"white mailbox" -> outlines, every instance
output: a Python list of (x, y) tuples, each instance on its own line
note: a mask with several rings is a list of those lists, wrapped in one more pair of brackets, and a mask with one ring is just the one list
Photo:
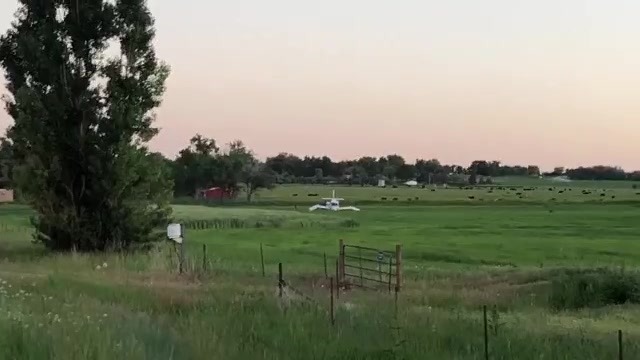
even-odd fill
[(167, 236), (169, 239), (174, 241), (178, 243), (182, 243), (183, 237), (181, 224), (172, 223), (167, 226)]

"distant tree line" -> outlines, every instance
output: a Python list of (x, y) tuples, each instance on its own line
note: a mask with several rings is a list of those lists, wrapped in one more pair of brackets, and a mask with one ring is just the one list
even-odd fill
[(466, 166), (451, 164), (443, 164), (437, 159), (418, 159), (411, 163), (406, 161), (402, 156), (395, 154), (379, 157), (367, 156), (352, 160), (334, 161), (326, 156), (299, 156), (285, 152), (269, 157), (263, 162), (256, 159), (252, 151), (246, 148), (241, 141), (231, 142), (223, 152), (216, 145), (215, 140), (196, 135), (192, 138), (189, 146), (181, 151), (176, 160), (171, 161), (174, 170), (175, 188), (175, 195), (192, 195), (195, 189), (211, 186), (221, 186), (236, 190), (243, 188), (248, 189), (247, 196), (249, 200), (256, 189), (270, 187), (276, 184), (329, 184), (376, 185), (380, 179), (390, 184), (402, 183), (411, 180), (428, 184), (477, 184), (490, 183), (492, 177), (515, 176), (564, 176), (578, 180), (640, 180), (640, 172), (626, 173), (620, 168), (605, 166), (582, 167), (575, 169), (554, 168), (553, 172), (543, 173), (537, 165), (505, 165), (498, 161), (477, 160)]
[[(477, 160), (466, 166), (451, 164), (442, 164), (438, 159), (418, 159), (411, 163), (407, 162), (402, 156), (395, 154), (379, 157), (367, 156), (352, 160), (334, 161), (329, 157), (306, 156), (302, 157), (284, 152), (263, 161), (258, 160), (253, 152), (239, 139), (220, 148), (215, 140), (196, 133), (185, 148), (181, 150), (174, 161), (157, 153), (153, 156), (161, 157), (173, 176), (175, 196), (195, 196), (198, 190), (213, 187), (221, 187), (233, 193), (243, 189), (247, 200), (251, 201), (256, 191), (262, 188), (270, 188), (276, 184), (329, 184), (376, 185), (379, 180), (384, 180), (389, 184), (401, 183), (411, 180), (427, 184), (477, 184), (490, 183), (492, 177), (515, 176), (563, 176), (575, 180), (631, 180), (640, 181), (640, 171), (626, 172), (619, 167), (605, 166), (580, 167), (573, 169), (557, 167), (551, 172), (542, 173), (537, 165), (505, 165), (498, 161)], [(13, 154), (11, 141), (0, 137), (0, 187), (11, 187), (11, 158)]]

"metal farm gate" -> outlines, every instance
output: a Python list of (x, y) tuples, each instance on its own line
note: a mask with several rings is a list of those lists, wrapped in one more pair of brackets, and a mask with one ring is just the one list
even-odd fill
[(355, 245), (349, 245), (340, 240), (339, 243), (339, 252), (336, 273), (338, 287), (344, 287), (357, 286), (363, 288), (378, 290), (386, 288), (391, 292), (392, 288), (396, 291), (400, 291), (402, 280), (402, 249), (401, 245), (396, 245), (395, 251), (389, 251)]

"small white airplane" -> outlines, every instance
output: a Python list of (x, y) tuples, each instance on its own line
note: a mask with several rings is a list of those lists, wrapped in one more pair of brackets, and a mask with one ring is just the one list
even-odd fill
[(340, 206), (340, 202), (344, 198), (336, 198), (335, 191), (333, 189), (333, 193), (331, 198), (323, 198), (326, 204), (317, 204), (309, 208), (309, 211), (314, 211), (319, 209), (323, 210), (338, 211), (347, 210), (356, 211), (360, 211), (360, 209), (356, 207), (351, 206), (343, 207)]

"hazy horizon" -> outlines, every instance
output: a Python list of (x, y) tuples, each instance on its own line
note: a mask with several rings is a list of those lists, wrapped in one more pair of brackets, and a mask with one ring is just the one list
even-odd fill
[[(595, 0), (536, 1), (495, 0), (409, 1), (329, 1), (304, 5), (294, 0), (214, 2), (148, 0), (156, 20), (158, 56), (173, 67), (162, 106), (156, 113), (161, 132), (151, 144), (152, 149), (173, 158), (195, 133), (214, 138), (221, 144), (240, 138), (262, 158), (286, 151), (298, 155), (326, 155), (336, 160), (398, 153), (410, 162), (417, 158), (437, 158), (443, 163), (467, 165), (474, 160), (499, 160), (506, 164), (535, 164), (546, 170), (559, 166), (617, 165), (629, 171), (640, 169), (638, 134), (640, 130), (640, 66), (640, 1), (622, 0), (612, 3)], [(8, 1), (9, 11), (0, 13), (0, 32), (6, 32), (18, 1)], [(4, 110), (0, 114), (0, 127), (4, 128), (12, 122)]]

